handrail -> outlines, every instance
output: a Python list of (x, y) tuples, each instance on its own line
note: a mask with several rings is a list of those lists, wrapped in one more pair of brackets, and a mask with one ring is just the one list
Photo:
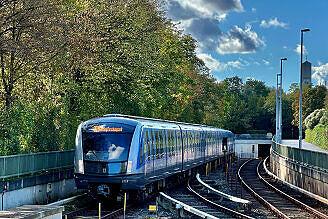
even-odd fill
[(275, 141), (274, 137), (272, 140), (272, 150), (276, 153), (291, 160), (311, 166), (317, 169), (328, 171), (328, 165), (325, 161), (328, 156), (328, 152), (318, 151), (312, 151), (304, 148), (300, 149), (296, 147), (293, 147), (281, 144)]
[(26, 175), (38, 173), (42, 172), (69, 168), (73, 168), (74, 160), (74, 150), (67, 151), (59, 151), (45, 152), (29, 154), (22, 154), (6, 156), (0, 156), (0, 180), (8, 179), (9, 178), (20, 177)]
[(231, 201), (243, 204), (246, 204), (251, 205), (251, 201), (250, 201), (233, 196), (222, 192), (217, 190), (205, 183), (200, 179), (200, 175), (201, 174), (197, 173), (196, 177), (199, 182), (204, 186), (211, 190), (216, 194)]
[(205, 212), (199, 210), (184, 203), (171, 197), (166, 194), (162, 192), (160, 192), (160, 196), (161, 195), (170, 201), (177, 204), (181, 205), (183, 208), (185, 210), (202, 218), (211, 219), (218, 219), (218, 218)]

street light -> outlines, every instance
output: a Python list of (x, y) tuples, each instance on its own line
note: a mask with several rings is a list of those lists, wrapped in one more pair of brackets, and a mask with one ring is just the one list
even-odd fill
[(279, 132), (280, 134), (279, 127), (280, 129), (279, 122), (279, 117), (280, 119), (279, 112), (280, 114), (279, 105), (279, 78), (280, 74), (278, 72), (277, 77), (277, 81), (276, 96), (276, 142), (280, 143)]
[(281, 63), (280, 61), (281, 66), (280, 77), (280, 99), (279, 116), (280, 116), (279, 121), (279, 138), (281, 144), (282, 138), (282, 92), (283, 94), (282, 85), (282, 72), (283, 64), (282, 66), (283, 61), (287, 61), (287, 58), (282, 58), (280, 59)]
[(302, 68), (303, 50), (303, 34), (304, 32), (308, 32), (311, 30), (309, 29), (302, 29), (301, 32), (301, 60), (300, 77), (300, 91), (299, 108), (299, 149), (303, 148), (302, 147), (302, 85), (303, 81), (302, 80), (303, 72)]

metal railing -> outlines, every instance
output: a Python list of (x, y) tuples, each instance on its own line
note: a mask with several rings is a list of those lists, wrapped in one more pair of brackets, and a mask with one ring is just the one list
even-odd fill
[(312, 151), (304, 149), (301, 149), (293, 147), (289, 147), (278, 143), (274, 141), (274, 138), (272, 141), (272, 150), (278, 154), (296, 162), (300, 163), (306, 166), (310, 166), (315, 167), (321, 169), (328, 170), (328, 154), (316, 151)]
[(64, 151), (46, 152), (31, 154), (25, 154), (6, 156), (0, 156), (0, 180), (3, 180), (9, 178), (19, 177), (25, 175), (34, 174), (40, 172), (59, 169), (68, 168), (72, 168), (74, 163), (74, 149), (69, 151)]
[(249, 140), (247, 139), (252, 140), (270, 140), (272, 139), (272, 135), (262, 134), (236, 134), (235, 137), (236, 140)]

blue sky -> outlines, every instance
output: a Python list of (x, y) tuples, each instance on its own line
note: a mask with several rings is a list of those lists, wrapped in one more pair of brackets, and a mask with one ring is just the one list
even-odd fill
[(304, 28), (311, 28), (310, 32), (304, 33), (304, 42), (306, 53), (303, 57), (312, 63), (312, 80), (314, 85), (328, 79), (328, 12), (328, 0), (315, 0), (311, 1), (301, 0), (247, 0), (164, 0), (168, 17), (175, 22), (179, 22), (179, 28), (184, 30), (184, 33), (191, 34), (198, 42), (197, 54), (211, 70), (212, 74), (218, 81), (228, 77), (239, 76), (245, 81), (248, 77), (263, 81), (269, 86), (276, 86), (276, 74), (280, 72), (280, 58), (288, 58), (283, 67), (283, 87), (287, 92), (291, 83), (298, 83), (300, 71), (300, 55), (296, 48), (300, 48), (300, 30)]

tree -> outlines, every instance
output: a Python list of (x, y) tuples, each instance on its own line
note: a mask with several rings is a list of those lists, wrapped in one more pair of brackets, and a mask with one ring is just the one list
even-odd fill
[[(320, 109), (324, 108), (324, 100), (326, 95), (327, 89), (323, 86), (317, 86), (313, 88), (309, 87), (305, 87), (303, 91), (302, 106), (302, 118), (306, 118), (310, 113), (317, 109)], [(294, 100), (292, 104), (294, 118), (292, 122), (293, 125), (298, 126), (299, 122), (299, 90), (296, 90), (293, 95), (294, 96)]]
[(63, 27), (58, 16), (58, 9), (56, 4), (50, 0), (41, 1), (33, 0), (24, 1), (22, 0), (10, 0), (4, 1), (0, 4), (0, 61), (2, 90), (0, 91), (5, 100), (6, 109), (10, 109), (15, 96), (14, 92), (19, 81), (22, 85), (22, 89), (24, 89), (24, 79), (28, 74), (36, 71), (40, 66), (53, 58), (61, 47), (60, 35)]

